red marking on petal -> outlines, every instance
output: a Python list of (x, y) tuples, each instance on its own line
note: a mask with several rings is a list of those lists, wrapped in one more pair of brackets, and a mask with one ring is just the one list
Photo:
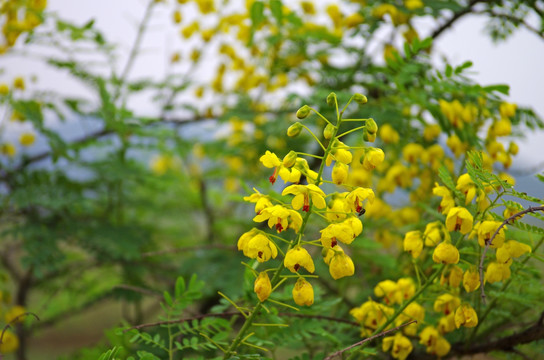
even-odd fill
[(297, 271), (299, 270), (300, 266), (298, 263), (294, 265), (294, 270)]

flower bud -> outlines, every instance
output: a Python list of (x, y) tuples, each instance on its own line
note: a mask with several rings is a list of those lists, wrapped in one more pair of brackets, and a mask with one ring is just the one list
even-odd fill
[(287, 135), (290, 137), (295, 137), (299, 135), (302, 129), (303, 128), (301, 123), (300, 122), (296, 122), (287, 129)]
[(372, 134), (367, 131), (367, 129), (364, 129), (363, 132), (363, 137), (364, 141), (370, 142), (374, 142), (376, 139), (376, 133), (374, 133)]
[(296, 115), (298, 119), (302, 119), (306, 118), (309, 114), (310, 112), (310, 108), (308, 105), (304, 105), (297, 111)]
[(335, 103), (336, 98), (337, 98), (335, 93), (333, 92), (331, 92), (327, 97), (326, 101), (328, 106), (333, 106)]
[(324, 129), (323, 134), (324, 138), (328, 140), (331, 139), (334, 133), (335, 128), (334, 125), (333, 125), (329, 123)]
[(303, 278), (299, 278), (296, 283), (294, 287), (292, 292), (293, 298), (296, 304), (300, 306), (305, 306), (303, 305), (309, 306), (313, 304), (314, 300), (314, 293), (312, 285)]
[(283, 164), (286, 168), (290, 168), (294, 165), (295, 165), (297, 159), (297, 155), (295, 151), (291, 150), (284, 158), (283, 160)]
[(368, 103), (366, 102), (368, 101), (366, 96), (362, 94), (358, 93), (355, 93), (353, 97), (354, 101), (361, 105)]
[(255, 281), (254, 286), (254, 290), (258, 297), (261, 302), (263, 302), (270, 296), (272, 289), (270, 280), (266, 272), (261, 272)]
[(370, 134), (376, 134), (378, 127), (374, 119), (372, 118), (370, 118), (366, 120), (365, 127), (366, 131)]

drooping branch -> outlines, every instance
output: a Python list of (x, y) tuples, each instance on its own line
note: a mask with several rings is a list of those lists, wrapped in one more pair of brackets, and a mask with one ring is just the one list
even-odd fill
[(490, 246), (495, 238), (503, 227), (514, 222), (515, 219), (524, 215), (528, 213), (533, 213), (539, 211), (544, 211), (544, 206), (540, 206), (536, 207), (530, 207), (524, 210), (514, 214), (508, 218), (503, 221), (498, 227), (494, 233), (489, 240), (486, 240), (486, 244), (482, 253), (479, 266), (480, 284), (481, 292), (481, 296), (483, 304), (486, 304), (486, 297), (484, 287), (484, 277), (483, 273), (485, 256)]
[(440, 36), (443, 32), (451, 27), (456, 22), (462, 17), (468, 14), (473, 12), (473, 6), (479, 3), (485, 2), (488, 0), (471, 0), (466, 7), (454, 13), (452, 17), (447, 20), (447, 21), (432, 32), (431, 37), (435, 39)]

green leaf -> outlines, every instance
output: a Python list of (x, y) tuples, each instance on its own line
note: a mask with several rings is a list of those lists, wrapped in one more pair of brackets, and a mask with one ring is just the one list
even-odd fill
[(504, 84), (498, 84), (494, 85), (491, 85), (483, 87), (483, 90), (489, 93), (494, 92), (496, 91), (505, 95), (508, 95), (509, 93), (509, 86)]
[(264, 20), (264, 3), (261, 1), (255, 1), (252, 5), (250, 11), (250, 18), (252, 22), (252, 27), (255, 28)]
[(449, 64), (447, 64), (446, 67), (445, 74), (447, 78), (448, 76), (448, 78), (452, 76), (453, 70), (452, 66)]
[(186, 287), (184, 278), (180, 276), (180, 277), (177, 278), (175, 286), (175, 297), (176, 299), (182, 296), (182, 295), (185, 291)]
[(282, 8), (283, 6), (281, 0), (272, 0), (270, 3), (270, 9), (274, 18), (275, 18), (278, 26), (281, 27), (283, 20), (283, 13)]
[(168, 291), (164, 291), (163, 296), (164, 294), (164, 298), (166, 302), (169, 306), (172, 306), (173, 304), (172, 298)]

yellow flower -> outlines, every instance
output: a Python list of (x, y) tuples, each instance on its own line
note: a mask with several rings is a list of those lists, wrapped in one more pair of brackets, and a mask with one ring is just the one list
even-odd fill
[(438, 330), (441, 335), (454, 331), (457, 328), (455, 322), (455, 313), (450, 313), (449, 315), (441, 317), (438, 323)]
[(173, 19), (174, 23), (178, 24), (181, 23), (182, 19), (182, 15), (180, 11), (179, 10), (175, 10), (173, 14)]
[(449, 286), (455, 288), (459, 287), (463, 277), (463, 272), (461, 268), (457, 266), (454, 266), (449, 269), (449, 274), (445, 277), (443, 273), (441, 277), (440, 283), (443, 284), (447, 282)]
[(437, 263), (448, 264), (455, 264), (459, 263), (460, 255), (458, 250), (453, 244), (441, 242), (435, 249), (433, 253), (433, 261)]
[(296, 304), (300, 306), (311, 306), (314, 301), (314, 293), (312, 285), (303, 278), (299, 278), (296, 283), (294, 287), (292, 292), (293, 298)]
[(23, 78), (21, 77), (16, 77), (13, 82), (13, 87), (16, 89), (25, 90), (25, 82)]
[(384, 143), (389, 144), (395, 144), (399, 141), (400, 137), (398, 132), (389, 124), (383, 124), (379, 130), (380, 137), (383, 141)]
[(376, 167), (381, 165), (383, 163), (385, 156), (384, 151), (378, 148), (371, 148), (365, 153), (363, 161), (363, 166), (366, 170), (370, 171), (375, 169)]
[(157, 175), (164, 175), (168, 170), (172, 168), (173, 164), (173, 161), (171, 156), (164, 154), (160, 154), (162, 155), (157, 155), (152, 158), (151, 161), (150, 165), (151, 171)]
[(371, 205), (374, 201), (375, 195), (372, 189), (359, 187), (349, 193), (346, 197), (346, 203), (350, 206), (352, 211), (354, 211), (358, 213), (362, 211), (363, 207), (363, 203), (366, 199)]
[(436, 312), (443, 312), (446, 316), (453, 312), (458, 308), (460, 304), (460, 300), (459, 298), (448, 293), (438, 296), (434, 303), (433, 308)]
[(19, 139), (20, 144), (24, 146), (29, 146), (33, 144), (35, 140), (35, 135), (31, 133), (22, 133)]
[(463, 285), (465, 289), (466, 292), (471, 292), (477, 290), (480, 286), (480, 276), (478, 272), (473, 269), (469, 269), (464, 273), (463, 278)]
[(23, 306), (19, 305), (15, 305), (8, 310), (5, 315), (5, 320), (7, 324), (20, 322), (24, 321), (24, 320), (26, 316), (22, 314), (25, 314), (26, 310)]
[(452, 207), (448, 213), (446, 220), (446, 227), (450, 232), (455, 231), (459, 231), (463, 234), (467, 234), (471, 231), (473, 224), (473, 217), (471, 213), (467, 209), (463, 207)]
[(382, 349), (385, 353), (391, 349), (391, 355), (394, 359), (405, 360), (412, 351), (413, 347), (411, 341), (406, 337), (401, 334), (403, 333), (398, 332), (393, 336), (383, 338)]
[(446, 141), (447, 146), (448, 146), (457, 158), (461, 155), (466, 152), (468, 145), (465, 143), (461, 142), (461, 141), (457, 135), (451, 135)]
[(513, 103), (507, 103), (505, 102), (500, 104), (499, 109), (500, 114), (502, 118), (510, 118), (514, 116), (515, 116), (517, 105)]
[(467, 173), (460, 176), (457, 181), (456, 189), (461, 191), (465, 196), (465, 205), (469, 204), (474, 198), (476, 195), (476, 187), (474, 183), (470, 177), (468, 173)]
[(354, 264), (352, 260), (349, 256), (342, 252), (336, 252), (330, 261), (329, 266), (329, 271), (331, 275), (335, 280), (348, 276), (352, 276), (354, 273)]
[(243, 197), (244, 201), (255, 203), (255, 211), (257, 214), (259, 213), (265, 208), (273, 206), (272, 202), (270, 200), (269, 196), (260, 193), (257, 189), (253, 188), (255, 192), (249, 196)]
[(245, 256), (249, 256), (247, 252), (247, 246), (250, 240), (258, 234), (259, 234), (259, 231), (255, 228), (254, 228), (249, 231), (241, 235), (237, 243), (237, 247), (239, 251), (243, 251)]
[(8, 330), (3, 333), (5, 334), (4, 335), (2, 341), (0, 345), (0, 353), (2, 354), (6, 354), (14, 352), (19, 348), (19, 340), (16, 334)]
[(427, 141), (432, 141), (437, 138), (440, 134), (441, 130), (440, 125), (436, 124), (432, 124), (434, 125), (429, 125), (425, 126), (423, 133), (424, 139)]
[(385, 305), (376, 302), (371, 300), (368, 300), (359, 307), (350, 310), (350, 314), (360, 323), (364, 331), (365, 328), (372, 329), (376, 329), (387, 321), (389, 317), (393, 315), (394, 309)]
[(303, 211), (308, 212), (310, 209), (310, 197), (313, 205), (320, 209), (326, 208), (326, 203), (324, 198), (325, 194), (320, 188), (312, 184), (307, 185), (291, 185), (287, 187), (283, 190), (282, 195), (291, 194), (296, 195), (292, 200), (292, 205), (295, 210), (299, 210), (302, 206)]
[(1, 83), (0, 86), (0, 96), (5, 96), (9, 94), (9, 86), (5, 83)]
[(404, 6), (409, 10), (415, 10), (423, 7), (424, 5), (422, 1), (420, 0), (404, 0)]
[(402, 151), (404, 160), (405, 160), (410, 163), (416, 163), (418, 159), (422, 158), (424, 154), (424, 147), (419, 144), (413, 143), (409, 143), (404, 147)]
[(0, 152), (4, 155), (11, 157), (15, 156), (16, 152), (16, 150), (15, 146), (11, 143), (5, 143), (0, 145)]
[(497, 249), (496, 256), (498, 262), (504, 264), (508, 263), (511, 258), (516, 258), (526, 253), (531, 253), (532, 250), (530, 246), (519, 242), (514, 240), (508, 240), (501, 248)]
[(334, 166), (332, 172), (332, 180), (335, 184), (339, 185), (344, 184), (348, 176), (348, 165), (345, 164), (337, 161)]
[(418, 258), (423, 248), (423, 241), (421, 237), (421, 231), (411, 231), (406, 233), (404, 240), (404, 251), (411, 253), (413, 258)]
[(424, 321), (425, 315), (425, 311), (423, 307), (415, 302), (409, 304), (397, 318), (394, 325), (399, 326), (405, 323), (413, 320), (417, 320), (417, 322), (404, 327), (403, 329), (403, 333), (409, 336), (415, 336), (417, 332), (418, 324)]
[(280, 205), (276, 205), (262, 209), (253, 219), (256, 222), (260, 222), (268, 220), (268, 226), (271, 228), (275, 227), (278, 233), (282, 232), (288, 228), (291, 228), (297, 232), (302, 224), (302, 219), (301, 215), (297, 212), (293, 210), (288, 209)]
[(441, 196), (443, 198), (437, 210), (443, 214), (447, 214), (455, 205), (455, 202), (451, 193), (446, 186), (439, 186), (438, 183), (435, 183), (435, 187), (433, 189), (433, 194), (437, 196)]
[(347, 213), (351, 211), (348, 204), (347, 205), (346, 200), (342, 195), (335, 194), (330, 202), (325, 215), (329, 221), (336, 221), (346, 219)]
[(301, 266), (305, 268), (308, 272), (312, 273), (315, 271), (315, 267), (312, 258), (306, 249), (300, 246), (297, 246), (286, 253), (284, 260), (284, 266), (292, 272), (297, 272)]
[(277, 249), (275, 245), (269, 238), (262, 234), (258, 234), (253, 237), (247, 242), (247, 251), (244, 251), (244, 254), (249, 257), (255, 259), (259, 262), (263, 262), (267, 261), (271, 258), (276, 258), (277, 254)]
[(398, 284), (391, 280), (385, 280), (378, 283), (374, 289), (374, 294), (379, 298), (383, 297), (386, 304), (389, 305), (396, 302), (396, 300), (398, 289)]
[[(485, 247), (487, 242), (488, 242), (501, 224), (501, 222), (495, 221), (490, 221), (488, 220), (481, 223), (478, 228), (478, 242), (481, 247)], [(489, 245), (492, 248), (498, 248), (502, 247), (505, 240), (505, 234), (504, 229), (505, 229), (504, 225), (497, 234), (493, 240), (493, 243)]]
[(498, 137), (503, 136), (507, 136), (511, 134), (511, 121), (507, 118), (502, 118), (502, 119), (493, 124), (493, 127), (492, 125), (494, 135)]
[(425, 246), (432, 247), (438, 245), (442, 241), (449, 242), (451, 238), (449, 233), (441, 221), (436, 221), (427, 224), (424, 232), (423, 237), (425, 242)]
[(455, 313), (455, 324), (457, 328), (463, 326), (469, 328), (475, 327), (478, 323), (478, 318), (475, 310), (468, 304), (464, 304), (457, 309)]
[(496, 262), (492, 262), (487, 266), (486, 272), (484, 276), (486, 281), (490, 283), (494, 283), (508, 279), (511, 275), (510, 264), (503, 264)]
[(260, 301), (263, 302), (270, 296), (272, 289), (270, 280), (266, 272), (260, 272), (254, 283), (254, 291), (257, 295)]
[(351, 244), (356, 237), (362, 232), (363, 227), (362, 223), (358, 218), (354, 217), (350, 217), (342, 222), (329, 224), (325, 229), (321, 230), (321, 240), (324, 246), (333, 248), (339, 240), (340, 241), (347, 244)]
[(426, 351), (431, 354), (441, 357), (445, 356), (450, 350), (451, 346), (447, 340), (439, 334), (438, 330), (432, 326), (427, 326), (420, 334), (420, 344), (426, 346)]
[(350, 15), (346, 18), (345, 18), (344, 22), (347, 28), (354, 28), (356, 27), (364, 22), (364, 18), (361, 14), (357, 13), (353, 13), (355, 14)]
[(398, 294), (397, 299), (396, 299), (399, 304), (406, 300), (407, 300), (412, 297), (415, 293), (415, 286), (414, 282), (412, 278), (401, 278), (397, 281), (398, 289)]
[(311, 1), (302, 1), (300, 4), (304, 13), (308, 15), (313, 15), (316, 13), (314, 5)]

